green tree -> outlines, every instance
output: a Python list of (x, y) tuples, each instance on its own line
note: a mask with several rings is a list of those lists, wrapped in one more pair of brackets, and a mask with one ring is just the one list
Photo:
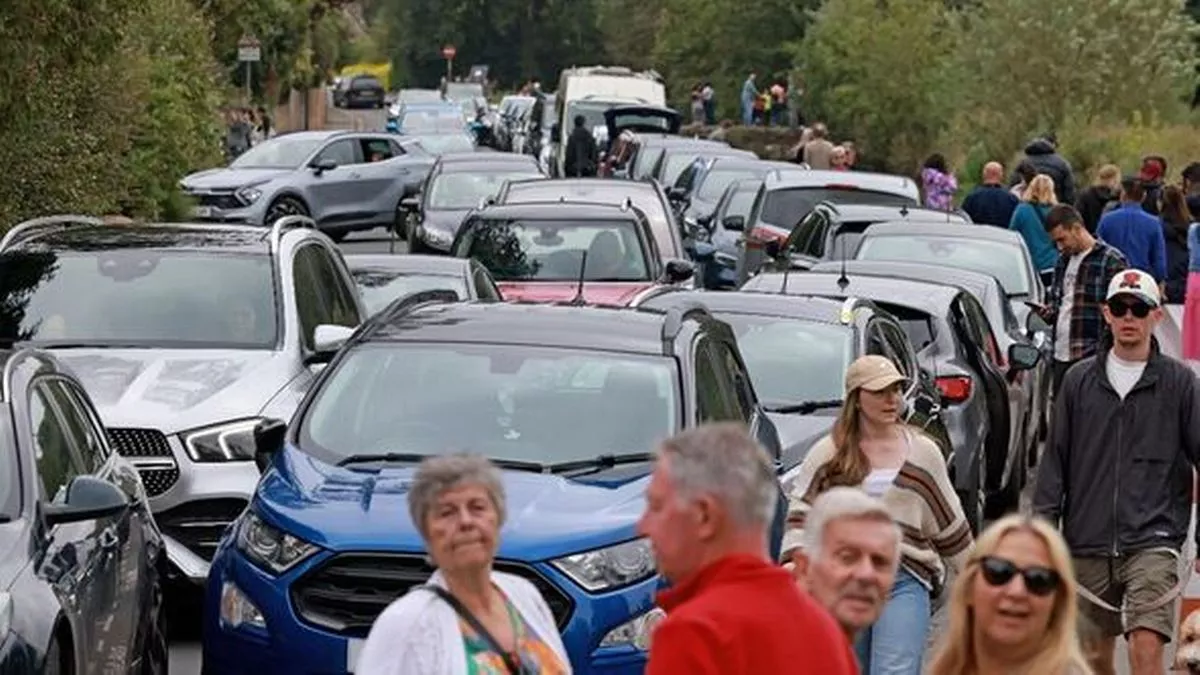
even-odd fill
[(953, 14), (942, 0), (908, 0), (893, 2), (874, 0), (827, 0), (815, 15), (803, 41), (792, 44), (805, 84), (804, 110), (809, 118), (824, 120), (838, 139), (853, 139), (869, 162), (890, 170), (911, 174), (934, 144), (954, 104), (945, 94), (946, 62), (953, 56), (957, 36), (952, 22)]
[(601, 0), (597, 6), (597, 23), (604, 42), (604, 50), (609, 60), (616, 65), (625, 65), (640, 70), (655, 68), (654, 51), (660, 29), (665, 0)]

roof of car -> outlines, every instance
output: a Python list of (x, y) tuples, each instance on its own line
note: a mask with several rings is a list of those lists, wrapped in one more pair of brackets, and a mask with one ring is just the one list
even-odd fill
[(969, 224), (963, 216), (952, 212), (913, 206), (893, 206), (849, 204), (828, 204), (840, 217), (843, 221), (852, 222), (868, 221), (873, 222), (914, 222), (952, 224), (952, 225)]
[(269, 229), (254, 226), (177, 223), (171, 224), (90, 225), (77, 225), (66, 228), (49, 227), (43, 232), (32, 231), (20, 238), (15, 248), (22, 249), (45, 247), (58, 250), (168, 249), (177, 250), (209, 250), (217, 248), (248, 253), (269, 253)]
[[(475, 161), (454, 161), (447, 163), (443, 162), (438, 168), (438, 173), (510, 173), (516, 170), (527, 169), (531, 172), (541, 173), (536, 162), (498, 161), (480, 158)], [(479, 153), (483, 155), (487, 153)]]
[(501, 219), (510, 218), (533, 219), (556, 219), (579, 220), (621, 219), (636, 220), (634, 213), (616, 205), (558, 201), (517, 204), (500, 204), (488, 205), (476, 211), (472, 216), (484, 219)]
[(642, 180), (615, 180), (607, 178), (587, 177), (576, 177), (572, 178), (558, 178), (542, 180), (536, 179), (526, 179), (509, 182), (510, 190), (520, 185), (531, 184), (535, 185), (539, 188), (552, 189), (561, 187), (569, 189), (583, 187), (592, 187), (614, 191), (626, 191), (639, 190), (655, 192), (656, 188), (655, 184)]
[(784, 171), (789, 170), (804, 171), (801, 166), (782, 161), (761, 159), (752, 156), (734, 155), (720, 155), (708, 158), (712, 163), (712, 168), (731, 169), (760, 169), (767, 170), (774, 169)]
[(718, 317), (722, 314), (738, 314), (782, 317), (809, 320), (824, 323), (841, 323), (841, 311), (845, 301), (818, 297), (808, 297), (756, 292), (740, 292), (683, 291), (660, 293), (643, 302), (640, 306), (664, 310), (670, 307), (696, 303), (702, 304)]
[(652, 354), (661, 354), (663, 349), (664, 312), (626, 308), (584, 307), (530, 303), (435, 303), (415, 308), (392, 320), (375, 319), (386, 322), (372, 333), (368, 341), (403, 341), (441, 343), (504, 344)]
[(764, 179), (768, 189), (795, 187), (809, 187), (851, 185), (863, 189), (890, 192), (894, 193), (898, 190), (910, 191), (916, 188), (915, 182), (908, 177), (896, 175), (858, 171), (826, 171), (822, 170), (792, 171), (781, 170), (769, 172)]
[(694, 144), (687, 144), (671, 145), (665, 148), (664, 155), (670, 155), (696, 153), (700, 156), (710, 153), (715, 156), (730, 156), (748, 158), (756, 158), (755, 154), (751, 151), (711, 141), (699, 141)]
[(689, 146), (687, 145), (706, 147), (712, 146), (721, 147), (730, 147), (727, 142), (718, 140), (665, 134), (659, 135), (655, 135), (639, 134), (643, 146), (664, 146), (668, 148), (679, 146)]
[(982, 225), (971, 225), (960, 227), (947, 227), (945, 223), (927, 222), (887, 222), (872, 225), (865, 230), (864, 237), (877, 236), (893, 236), (906, 235), (929, 236), (938, 235), (950, 238), (984, 240), (1017, 244), (1022, 244), (1023, 240), (1017, 232), (1002, 228)]
[(462, 276), (471, 263), (468, 259), (434, 255), (406, 254), (351, 254), (343, 256), (350, 270), (369, 269), (384, 269), (392, 271), (443, 276)]
[(995, 291), (1002, 284), (998, 279), (986, 273), (967, 269), (942, 266), (934, 266), (923, 263), (892, 261), (848, 260), (843, 263), (836, 261), (826, 261), (817, 263), (810, 268), (810, 272), (837, 273), (844, 267), (848, 275), (862, 275), (906, 279), (961, 287), (979, 296)]
[(511, 163), (528, 164), (532, 166), (537, 166), (537, 161), (532, 156), (507, 152), (492, 152), (476, 150), (472, 151), (459, 151), (444, 153), (439, 156), (440, 164), (479, 163), (497, 164), (502, 163)]
[[(877, 302), (896, 304), (920, 309), (932, 314), (941, 314), (960, 292), (957, 288), (934, 283), (888, 277), (877, 277), (858, 275), (847, 275), (849, 283), (843, 290), (837, 283), (840, 276), (838, 272), (828, 273), (803, 272), (787, 274), (787, 293), (797, 295), (815, 294), (831, 297), (863, 297)], [(783, 285), (784, 273), (768, 273), (754, 277), (748, 282), (754, 292), (776, 292)]]

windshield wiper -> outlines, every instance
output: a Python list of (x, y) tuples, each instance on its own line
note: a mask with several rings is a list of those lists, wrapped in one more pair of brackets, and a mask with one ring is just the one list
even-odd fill
[(544, 469), (550, 473), (563, 473), (583, 469), (601, 470), (611, 468), (621, 464), (627, 464), (653, 461), (656, 456), (652, 453), (605, 454), (590, 458), (568, 461), (547, 465)]
[(784, 414), (809, 414), (819, 410), (837, 408), (843, 406), (843, 401), (839, 399), (826, 400), (806, 401), (798, 403), (774, 406), (763, 406), (769, 412)]
[[(388, 452), (390, 453), (362, 454), (355, 454), (344, 458), (338, 462), (336, 466), (345, 466), (357, 464), (377, 462), (396, 463), (418, 463), (434, 455)], [(540, 473), (549, 471), (545, 465), (535, 462), (516, 460), (489, 458), (490, 462), (500, 468), (536, 472)]]

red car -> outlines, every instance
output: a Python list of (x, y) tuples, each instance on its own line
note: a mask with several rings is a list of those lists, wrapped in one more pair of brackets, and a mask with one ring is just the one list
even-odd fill
[(559, 202), (487, 206), (468, 215), (451, 248), (453, 256), (475, 259), (491, 272), (506, 300), (537, 302), (578, 302), (596, 305), (628, 306), (640, 293), (662, 284), (681, 284), (693, 278), (695, 270), (689, 260), (662, 260), (644, 214), (630, 204), (620, 206)]

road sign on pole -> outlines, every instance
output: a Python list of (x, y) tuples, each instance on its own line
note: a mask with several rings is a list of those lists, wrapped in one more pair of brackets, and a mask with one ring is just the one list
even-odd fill
[(447, 82), (452, 81), (453, 61), (456, 55), (456, 47), (450, 43), (442, 47), (441, 53), (447, 64), (447, 69), (446, 76)]
[(246, 35), (241, 38), (238, 43), (238, 60), (245, 64), (245, 83), (247, 104), (252, 99), (252, 64), (261, 61), (261, 44), (258, 39), (250, 35)]

